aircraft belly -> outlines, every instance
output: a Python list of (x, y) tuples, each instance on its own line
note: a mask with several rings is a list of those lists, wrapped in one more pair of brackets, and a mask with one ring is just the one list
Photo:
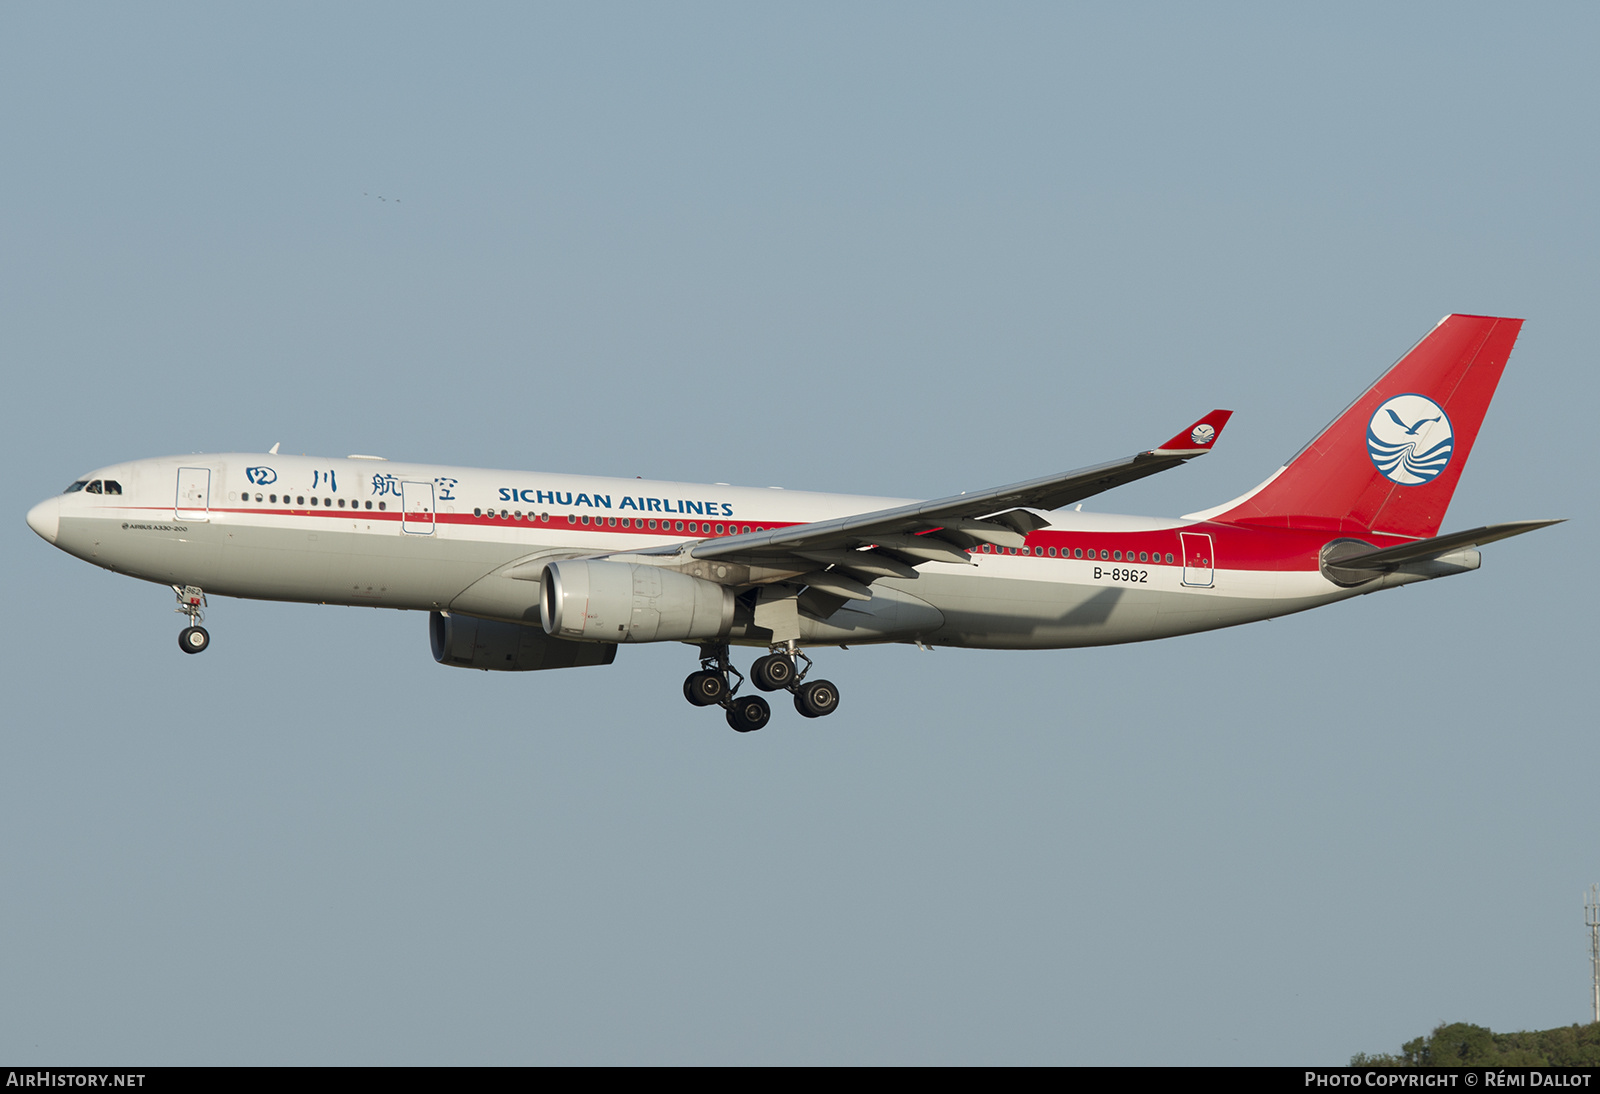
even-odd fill
[(989, 577), (930, 574), (918, 580), (918, 591), (943, 613), (946, 625), (932, 640), (938, 643), (983, 648), (1056, 648), (1122, 642), (1148, 636), (1156, 620), (1156, 592), (1013, 577)]
[(917, 592), (941, 611), (947, 623), (931, 641), (950, 645), (998, 649), (1061, 648), (1122, 643), (1166, 637), (1246, 623), (1303, 610), (1346, 596), (1316, 575), (1279, 574), (1270, 572), (1218, 571), (1213, 588), (1184, 588), (1178, 570), (1149, 570), (1141, 583), (1127, 583), (1111, 580), (1083, 580), (1084, 575), (1059, 574), (1047, 579), (1007, 575), (964, 575), (957, 573), (927, 573), (917, 581)]
[(303, 600), (417, 609), (445, 608), (458, 593), (490, 570), (527, 549), (519, 545), (428, 536), (395, 535), (388, 529), (377, 531), (264, 527), (233, 527), (220, 574), (207, 588), (220, 594), (265, 599)]
[(1243, 624), (1294, 613), (1347, 597), (1351, 591), (1338, 589), (1316, 572), (1286, 571), (1218, 571), (1214, 588), (1184, 589), (1179, 594), (1162, 598), (1158, 607), (1158, 627), (1152, 637), (1166, 637)]
[(207, 523), (173, 521), (169, 512), (166, 518), (136, 514), (130, 519), (94, 517), (62, 517), (56, 545), (78, 557), (111, 570), (166, 584), (211, 584), (217, 576), (222, 562), (222, 546), (225, 536), (216, 526)]

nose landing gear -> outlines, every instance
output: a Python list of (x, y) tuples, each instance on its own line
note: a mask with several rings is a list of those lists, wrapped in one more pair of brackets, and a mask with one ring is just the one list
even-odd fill
[(203, 618), (203, 609), (207, 603), (203, 590), (193, 586), (172, 586), (178, 601), (176, 612), (187, 617), (190, 625), (179, 631), (178, 642), (180, 649), (189, 654), (198, 654), (210, 647), (210, 633), (200, 624)]
[[(729, 726), (742, 734), (765, 727), (771, 716), (771, 706), (760, 696), (738, 696), (738, 690), (745, 678), (731, 665), (726, 642), (701, 646), (701, 670), (687, 676), (683, 686), (685, 698), (696, 706), (723, 706)], [(787, 690), (793, 693), (795, 709), (806, 718), (824, 717), (838, 708), (839, 694), (834, 684), (825, 680), (804, 682), (813, 662), (803, 653), (791, 645), (758, 658), (752, 665), (750, 679), (758, 689), (768, 692)], [(796, 658), (805, 663), (804, 670), (797, 668)]]

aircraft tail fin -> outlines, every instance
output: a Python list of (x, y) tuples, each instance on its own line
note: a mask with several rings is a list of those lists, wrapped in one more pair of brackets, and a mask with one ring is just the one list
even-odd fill
[(1522, 324), (1520, 319), (1450, 314), (1272, 477), (1244, 497), (1197, 516), (1221, 522), (1351, 533), (1369, 531), (1429, 538), (1437, 533)]

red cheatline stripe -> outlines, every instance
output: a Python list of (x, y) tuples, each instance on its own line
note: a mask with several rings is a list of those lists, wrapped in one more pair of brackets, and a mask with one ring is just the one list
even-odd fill
[[(1108, 532), (1039, 531), (1027, 535), (1025, 553), (1010, 554), (999, 548), (973, 550), (974, 557), (1036, 557), (1043, 561), (1069, 561), (1063, 553), (1079, 548), (1096, 556), (1071, 561), (1118, 562), (1137, 565), (1182, 565), (1183, 551), (1179, 533), (1203, 533), (1212, 536), (1214, 561), (1220, 569), (1255, 571), (1305, 571), (1318, 569), (1320, 549), (1333, 537), (1331, 533), (1243, 527), (1235, 525), (1202, 523), (1151, 530)], [(549, 522), (505, 519), (461, 513), (434, 514), (435, 524), (471, 527), (497, 527), (512, 530), (532, 529), (690, 539), (717, 538), (714, 533), (641, 528), (636, 523), (647, 518), (629, 517), (634, 526), (599, 524), (585, 525), (554, 515)], [(406, 518), (400, 510), (368, 510), (252, 507), (211, 509), (213, 513), (226, 514), (396, 521)], [(1381, 547), (1407, 542), (1407, 538), (1362, 532), (1358, 537)], [(764, 530), (797, 526), (805, 522), (759, 521), (747, 526)], [(1031, 552), (1035, 546), (1058, 549), (1058, 557), (1036, 556)], [(171, 513), (172, 507), (113, 507)], [(1101, 550), (1123, 553), (1122, 559), (1098, 559)], [(1139, 563), (1137, 554), (1142, 551), (1161, 560)], [(725, 535), (742, 534), (743, 522), (735, 526), (724, 520), (725, 527), (742, 529)], [(1166, 553), (1173, 554), (1173, 563), (1165, 562)]]

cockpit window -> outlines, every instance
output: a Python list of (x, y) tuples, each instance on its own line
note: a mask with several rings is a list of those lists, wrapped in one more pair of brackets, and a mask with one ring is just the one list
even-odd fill
[(85, 492), (93, 494), (102, 494), (102, 484), (101, 480), (95, 480), (85, 488)]
[(104, 480), (104, 493), (108, 495), (121, 495), (122, 491), (120, 483), (115, 480)]
[(77, 480), (70, 485), (62, 493), (69, 494), (83, 490), (87, 484), (87, 480)]

